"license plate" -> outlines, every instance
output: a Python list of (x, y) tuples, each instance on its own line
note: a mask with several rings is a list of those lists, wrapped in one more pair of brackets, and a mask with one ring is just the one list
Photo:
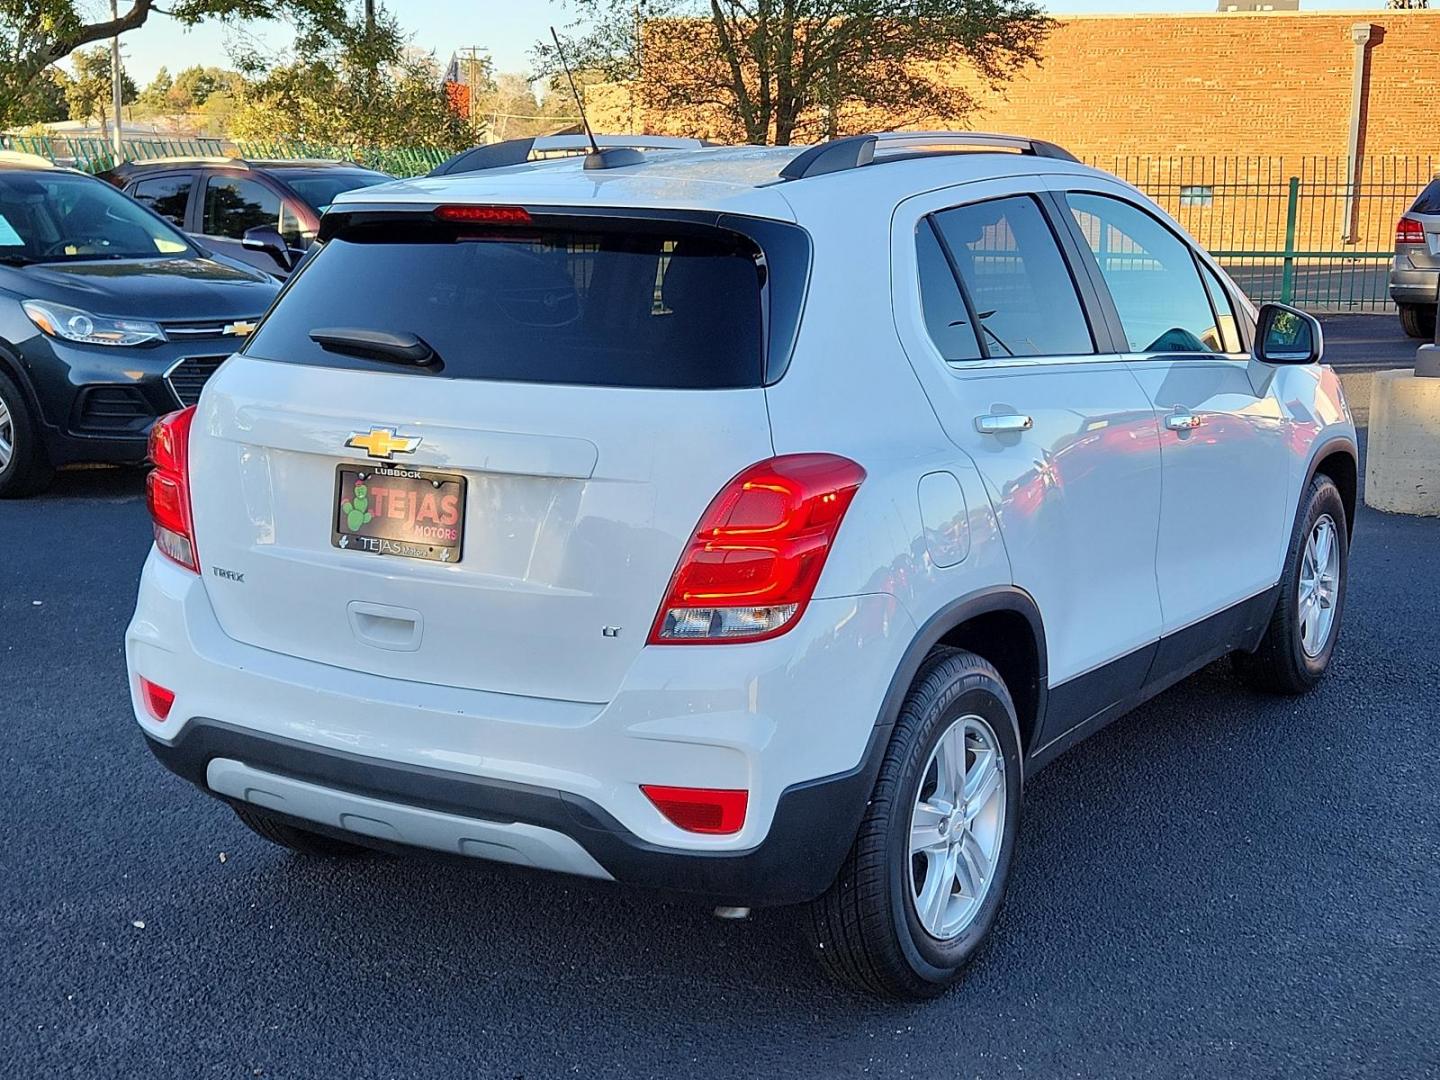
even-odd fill
[(465, 478), (456, 474), (440, 473), (390, 466), (338, 465), (331, 545), (348, 550), (449, 563), (460, 562), (464, 529)]

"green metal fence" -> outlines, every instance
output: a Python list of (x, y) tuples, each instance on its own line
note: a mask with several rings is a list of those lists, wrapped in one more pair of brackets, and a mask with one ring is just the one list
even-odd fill
[(1287, 301), (1317, 311), (1380, 311), (1393, 309), (1387, 290), (1395, 223), (1440, 167), (1440, 157), (1370, 157), (1362, 159), (1353, 184), (1347, 157), (1300, 157), (1135, 156), (1091, 159), (1090, 163), (1129, 180), (1157, 201), (1221, 262), (1253, 299)]
[[(1291, 302), (1319, 311), (1378, 311), (1392, 309), (1387, 289), (1395, 223), (1440, 167), (1440, 156), (1364, 157), (1353, 183), (1348, 158), (1172, 155), (1093, 157), (1088, 161), (1138, 186), (1178, 219), (1200, 243), (1213, 253), (1254, 299)], [(449, 156), (449, 151), (425, 147), (400, 148), (334, 147), (295, 141), (264, 143), (201, 139), (148, 139), (126, 140), (124, 158), (139, 161), (172, 156), (238, 156), (250, 158), (319, 158), (351, 160), (401, 177), (425, 174)], [(5, 148), (35, 153), (94, 173), (112, 167), (114, 153), (106, 140), (92, 137), (3, 136)]]

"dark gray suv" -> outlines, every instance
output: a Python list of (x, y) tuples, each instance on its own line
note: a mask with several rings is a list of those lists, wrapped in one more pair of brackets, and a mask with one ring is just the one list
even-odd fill
[(122, 164), (100, 176), (199, 240), (203, 246), (253, 265), (278, 278), (286, 278), (302, 253), (313, 242), (321, 215), (341, 192), (390, 181), (392, 176), (349, 162), (312, 159), (167, 158)]
[(1438, 295), (1440, 291), (1440, 177), (1435, 177), (1396, 224), (1395, 257), (1390, 277), (1390, 295), (1397, 305), (1403, 329), (1411, 337), (1430, 339), (1434, 337)]

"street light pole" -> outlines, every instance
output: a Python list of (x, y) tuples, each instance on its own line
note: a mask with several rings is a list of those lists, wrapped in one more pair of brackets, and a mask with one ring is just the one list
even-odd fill
[[(121, 125), (122, 91), (122, 73), (119, 37), (118, 33), (111, 39), (111, 68), (113, 131), (113, 145), (115, 164), (119, 164), (123, 158), (123, 141)], [(110, 0), (111, 21), (118, 21), (118, 0)]]

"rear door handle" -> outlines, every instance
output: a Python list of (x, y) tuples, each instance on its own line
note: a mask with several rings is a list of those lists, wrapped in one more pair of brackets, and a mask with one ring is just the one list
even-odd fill
[(1180, 432), (1193, 430), (1199, 427), (1203, 422), (1201, 416), (1185, 411), (1177, 411), (1165, 417), (1165, 425), (1169, 430)]
[(974, 418), (977, 431), (983, 434), (993, 434), (1014, 433), (1030, 430), (1033, 426), (1032, 416), (1019, 414), (986, 414)]

